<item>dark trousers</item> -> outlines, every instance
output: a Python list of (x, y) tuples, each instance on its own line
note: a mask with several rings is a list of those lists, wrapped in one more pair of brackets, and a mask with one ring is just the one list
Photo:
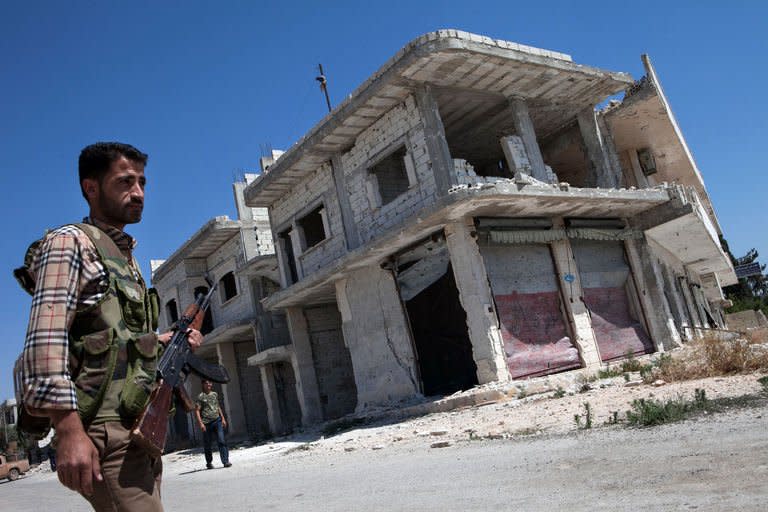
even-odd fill
[(204, 424), (206, 429), (203, 435), (205, 459), (207, 464), (212, 464), (212, 450), (211, 450), (213, 439), (215, 438), (217, 442), (221, 463), (226, 465), (229, 461), (229, 453), (224, 434), (224, 430), (222, 425), (221, 416), (215, 420)]

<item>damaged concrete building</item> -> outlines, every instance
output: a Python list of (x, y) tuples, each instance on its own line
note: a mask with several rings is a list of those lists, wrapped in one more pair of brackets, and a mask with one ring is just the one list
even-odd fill
[[(160, 266), (153, 266), (153, 282), (163, 296), (165, 328), (205, 285), (206, 271), (220, 281), (200, 355), (227, 367), (234, 380), (220, 388), (233, 432), (260, 436), (346, 415), (373, 406), (456, 392), (480, 384), (524, 379), (582, 368), (593, 370), (614, 359), (672, 349), (706, 329), (724, 326), (722, 287), (737, 282), (734, 271), (719, 242), (720, 229), (705, 186), (648, 58), (643, 57), (646, 73), (641, 79), (574, 63), (569, 55), (447, 29), (412, 40), (284, 154), (262, 161), (262, 172), (234, 185), (239, 220), (214, 218)], [(195, 427), (181, 413), (175, 420), (177, 437), (189, 436)], [(189, 392), (198, 393), (200, 384), (191, 379)]]
[[(452, 30), (424, 34), (405, 46), (244, 190), (245, 205), (268, 210), (278, 263), (280, 289), (261, 302), (266, 310), (285, 313), (291, 344), (260, 351), (248, 361), (259, 366), (290, 361), (303, 423), (327, 420), (368, 407), (426, 395), (442, 395), (486, 383), (528, 378), (579, 368), (593, 369), (613, 359), (674, 348), (705, 328), (723, 326), (721, 287), (736, 282), (734, 271), (719, 242), (719, 226), (702, 179), (648, 58), (643, 60), (647, 74), (636, 82), (630, 75), (574, 63), (568, 55)], [(622, 93), (623, 98), (595, 108)]]

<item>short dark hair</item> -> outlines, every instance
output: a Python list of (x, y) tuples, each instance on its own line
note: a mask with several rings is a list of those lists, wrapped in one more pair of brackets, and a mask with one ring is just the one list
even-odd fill
[(122, 156), (129, 160), (146, 165), (149, 156), (131, 145), (118, 142), (98, 142), (85, 147), (81, 152), (79, 158), (79, 180), (82, 194), (87, 199), (83, 186), (84, 179), (95, 179), (100, 181), (110, 168), (111, 164)]

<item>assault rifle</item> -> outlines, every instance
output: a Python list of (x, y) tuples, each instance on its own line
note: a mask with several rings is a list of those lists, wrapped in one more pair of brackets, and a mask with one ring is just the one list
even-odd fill
[(187, 340), (188, 336), (187, 331), (191, 328), (199, 330), (216, 285), (209, 282), (210, 290), (206, 295), (198, 295), (194, 303), (189, 305), (178, 322), (175, 332), (165, 348), (157, 364), (156, 378), (157, 386), (151, 393), (147, 404), (137, 419), (131, 431), (131, 439), (145, 449), (152, 457), (159, 457), (164, 449), (172, 398), (174, 394), (187, 413), (195, 409), (195, 404), (184, 391), (183, 384), (190, 371), (213, 382), (225, 383), (231, 380), (224, 366), (208, 363), (193, 354)]

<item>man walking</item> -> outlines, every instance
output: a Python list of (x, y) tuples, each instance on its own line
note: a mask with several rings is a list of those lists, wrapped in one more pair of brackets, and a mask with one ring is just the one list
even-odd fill
[[(79, 224), (65, 225), (49, 233), (28, 251), (24, 266), (14, 271), (22, 286), (33, 295), (22, 365), (23, 404), (28, 415), (49, 418), (55, 430), (58, 478), (66, 486), (82, 494), (97, 512), (163, 511), (159, 492), (163, 464), (130, 441), (130, 427), (145, 405), (153, 387), (159, 348), (170, 340), (171, 333), (157, 334), (158, 299), (154, 290), (148, 290), (132, 253), (136, 242), (123, 228), (141, 220), (144, 202), (146, 154), (127, 144), (109, 142), (90, 145), (82, 150), (79, 160), (79, 177), (82, 193), (89, 205), (89, 215)], [(188, 339), (193, 350), (201, 344), (202, 336), (197, 330), (189, 330)]]
[(221, 462), (225, 468), (230, 467), (228, 447), (226, 443), (224, 431), (227, 427), (227, 422), (220, 407), (217, 393), (212, 391), (213, 385), (211, 381), (204, 379), (201, 382), (203, 390), (198, 396), (196, 402), (197, 406), (195, 411), (200, 428), (203, 433), (205, 459), (207, 469), (213, 469), (212, 458), (212, 442), (214, 437), (216, 438)]

